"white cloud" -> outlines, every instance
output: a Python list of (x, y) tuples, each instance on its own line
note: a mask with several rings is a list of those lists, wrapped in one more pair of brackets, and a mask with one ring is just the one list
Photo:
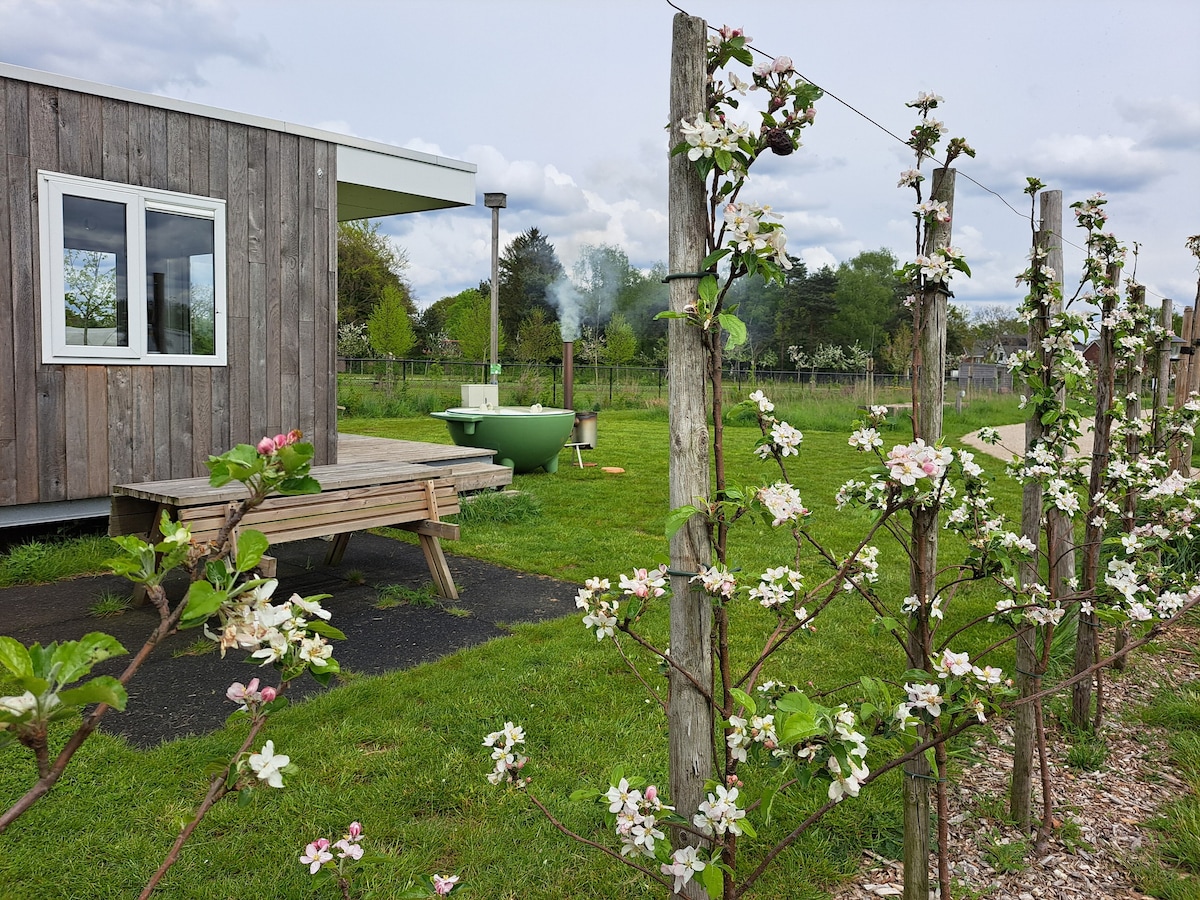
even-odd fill
[(216, 60), (235, 61), (256, 68), (271, 56), (269, 44), (260, 36), (251, 38), (238, 35), (231, 26), (239, 6), (231, 0), (195, 0), (189, 3), (165, 3), (143, 0), (43, 0), (34, 4), (18, 0), (0, 0), (0, 58), (14, 64), (147, 91), (160, 91), (208, 83), (203, 69)]
[(1193, 149), (1200, 141), (1200, 103), (1178, 97), (1141, 99), (1136, 101), (1122, 100), (1117, 102), (1118, 112), (1124, 119), (1141, 127), (1142, 139), (1138, 144), (1165, 149)]
[(1038, 173), (1043, 180), (1067, 190), (1074, 189), (1081, 190), (1104, 189), (1108, 191), (1132, 190), (1146, 186), (1169, 174), (1171, 168), (1159, 152), (1142, 149), (1134, 137), (1105, 134), (1097, 136), (1076, 134), (1072, 135), (1057, 135), (1035, 142), (1030, 151), (1030, 161), (1024, 168)]

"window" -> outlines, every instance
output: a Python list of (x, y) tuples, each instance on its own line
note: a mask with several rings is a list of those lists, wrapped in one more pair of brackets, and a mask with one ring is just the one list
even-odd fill
[(39, 195), (42, 265), (43, 360), (50, 363), (91, 363), (225, 365), (225, 203), (219, 200), (39, 171)]

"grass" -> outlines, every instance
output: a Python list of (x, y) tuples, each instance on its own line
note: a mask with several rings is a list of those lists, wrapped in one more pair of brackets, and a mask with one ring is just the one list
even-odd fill
[(439, 598), (435, 587), (431, 582), (416, 588), (400, 585), (385, 585), (377, 587), (377, 600), (375, 604), (376, 608), (382, 610), (393, 608), (403, 605), (425, 608), (431, 608), (439, 605)]
[(105, 536), (86, 535), (56, 540), (48, 539), (33, 540), (15, 545), (0, 557), (0, 588), (23, 584), (44, 584), (79, 575), (103, 571), (105, 561), (117, 554), (117, 546)]
[[(582, 782), (601, 787), (616, 764), (662, 784), (667, 774), (665, 726), (610, 646), (597, 646), (572, 616), (533, 625), (510, 625), (511, 635), (405, 672), (343, 679), (344, 686), (283, 711), (273, 719), (268, 736), (300, 767), (286, 791), (257, 791), (250, 806), (218, 805), (166, 881), (163, 897), (313, 896), (308, 873), (292, 861), (314, 836), (340, 832), (351, 819), (364, 822), (367, 848), (382, 851), (391, 864), (371, 867), (357, 888), (395, 894), (415, 872), (463, 872), (475, 896), (532, 900), (586, 895), (601, 900), (625, 900), (648, 895), (640, 876), (558, 834), (522, 796), (487, 785), (488, 755), (479, 741), (509, 719), (527, 726), (534, 790), (570, 829), (604, 841), (599, 815), (565, 798)], [(89, 898), (126, 897), (137, 893), (203, 792), (205, 759), (237, 749), (245, 726), (235, 725), (209, 735), (176, 740), (143, 752), (102, 734), (84, 748), (67, 778), (6, 835), (0, 881), (13, 896), (74, 897), (85, 883)], [(464, 527), (455, 552), (576, 582), (666, 560), (667, 420), (653, 410), (602, 412), (595, 460), (627, 470), (620, 477), (563, 464), (556, 475), (516, 475), (514, 486), (530, 499), (519, 523), (504, 522), (509, 501)], [(895, 772), (834, 811), (793, 846), (759, 884), (756, 895), (817, 900), (829, 884), (852, 873), (864, 847), (895, 858), (900, 848), (900, 781)], [(898, 678), (904, 667), (896, 646), (868, 632), (869, 616), (851, 595), (842, 595), (821, 616), (818, 633), (775, 653), (762, 676), (832, 689), (866, 672)], [(848, 552), (868, 521), (866, 515), (836, 512), (831, 499), (838, 484), (860, 471), (864, 462), (846, 446), (847, 430), (824, 431), (834, 412), (805, 406), (780, 411), (807, 433), (794, 477), (813, 514), (813, 526), (838, 554)], [(786, 538), (760, 525), (746, 525), (730, 541), (734, 564), (751, 573), (790, 555)], [(343, 431), (444, 442), (444, 425), (433, 420), (343, 420)], [(726, 432), (733, 483), (752, 483), (774, 474), (750, 454), (758, 429), (733, 425)], [(819, 789), (776, 800), (773, 819), (747, 847), (752, 856), (825, 798)], [(738, 659), (750, 659), (772, 619), (749, 603), (735, 608)], [(29, 782), (33, 764), (17, 750), (0, 749), (0, 804), (17, 796)], [(907, 569), (901, 548), (883, 539), (881, 593), (898, 598), (908, 593)], [(946, 618), (949, 629), (992, 602), (986, 592), (968, 585), (960, 591)], [(981, 425), (1018, 420), (1015, 403), (998, 404), (983, 419), (946, 422), (950, 439)], [(641, 623), (650, 638), (666, 641), (667, 615), (659, 605)], [(1017, 509), (1018, 490), (1003, 478), (995, 486), (1002, 508)], [(965, 552), (952, 535), (942, 535), (946, 554)], [(854, 403), (842, 403), (838, 422), (848, 419)], [(810, 573), (820, 571), (809, 552), (802, 563)], [(978, 457), (991, 473), (1000, 473), (1001, 464)]]
[(131, 596), (105, 590), (100, 596), (89, 608), (89, 615), (95, 618), (108, 618), (120, 616), (130, 608), (132, 601)]
[(217, 650), (219, 645), (215, 641), (202, 636), (195, 639), (185, 646), (174, 650), (172, 653), (172, 658), (191, 657), (206, 655)]
[(1011, 841), (1000, 838), (989, 841), (983, 850), (983, 856), (990, 866), (999, 873), (1014, 873), (1022, 871), (1027, 867), (1026, 859), (1029, 849), (1028, 841), (1022, 840), (1015, 840)]

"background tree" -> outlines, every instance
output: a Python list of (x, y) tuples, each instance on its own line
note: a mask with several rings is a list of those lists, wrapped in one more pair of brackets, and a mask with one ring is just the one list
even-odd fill
[[(446, 330), (450, 338), (456, 342), (461, 356), (465, 359), (483, 361), (490, 356), (490, 296), (486, 296), (476, 289), (467, 289), (451, 298), (446, 318)], [(502, 329), (499, 338), (501, 352), (505, 344), (505, 335)]]
[(829, 265), (811, 273), (801, 260), (792, 258), (793, 267), (785, 272), (781, 295), (777, 304), (776, 329), (777, 351), (781, 360), (787, 358), (788, 348), (794, 346), (803, 351), (811, 351), (827, 339), (830, 320), (838, 309), (835, 297), (839, 276)]
[(999, 303), (975, 308), (972, 312), (970, 319), (970, 332), (974, 347), (974, 352), (983, 356), (986, 362), (996, 346), (1008, 335), (1026, 335), (1029, 326), (1019, 316), (1014, 308)]
[(535, 308), (541, 307), (550, 317), (554, 317), (554, 309), (547, 297), (548, 287), (565, 273), (553, 246), (535, 226), (510, 241), (500, 258), (499, 313), (501, 333), (515, 339), (521, 320)]
[(391, 286), (399, 292), (408, 314), (413, 315), (417, 311), (404, 275), (408, 262), (406, 254), (378, 230), (378, 223), (367, 220), (355, 220), (338, 224), (338, 322), (366, 322), (387, 287)]
[(899, 325), (903, 308), (902, 297), (903, 287), (896, 273), (899, 263), (890, 250), (884, 248), (874, 251), (865, 251), (838, 266), (833, 299), (838, 310), (829, 320), (825, 335), (826, 343), (847, 346), (857, 342), (876, 354), (888, 335)]
[(557, 322), (553, 321), (542, 307), (536, 307), (527, 314), (520, 323), (514, 348), (514, 355), (518, 361), (530, 363), (544, 363), (561, 356), (562, 350), (562, 336)]
[(580, 325), (586, 324), (596, 331), (601, 331), (613, 313), (628, 305), (630, 296), (642, 279), (641, 273), (632, 267), (624, 250), (611, 244), (581, 246), (579, 257), (572, 270), (573, 280), (582, 297), (582, 307), (580, 311)]
[(383, 294), (370, 315), (367, 324), (370, 344), (378, 354), (399, 358), (406, 356), (417, 341), (404, 295), (393, 285), (389, 285), (384, 288)]
[(621, 313), (614, 313), (610, 318), (604, 330), (603, 358), (606, 363), (613, 366), (621, 366), (626, 365), (632, 361), (637, 352), (637, 339), (632, 327)]

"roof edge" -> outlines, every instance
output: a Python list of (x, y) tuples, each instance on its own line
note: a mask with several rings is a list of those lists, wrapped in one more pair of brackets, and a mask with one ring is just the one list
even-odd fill
[(415, 161), (473, 173), (477, 173), (477, 166), (473, 163), (316, 128), (149, 93), (0, 62), (0, 76), (48, 86), (210, 118), (287, 133), (351, 147), (355, 147)]

